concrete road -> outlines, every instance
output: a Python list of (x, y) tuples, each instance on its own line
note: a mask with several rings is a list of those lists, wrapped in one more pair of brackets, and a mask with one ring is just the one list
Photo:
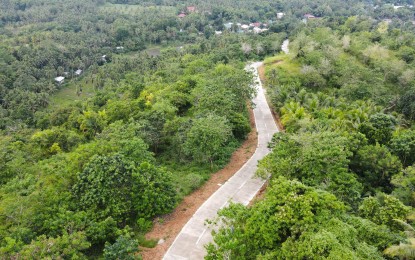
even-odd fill
[(287, 39), (283, 41), (283, 43), (281, 47), (281, 49), (285, 54), (289, 54), (289, 40)]
[(254, 197), (264, 183), (264, 181), (255, 177), (254, 175), (257, 169), (258, 160), (260, 160), (271, 151), (266, 147), (272, 137), (278, 130), (265, 97), (264, 91), (260, 82), (257, 69), (262, 63), (258, 62), (247, 66), (247, 70), (253, 70), (258, 91), (257, 95), (253, 100), (255, 104), (254, 114), (258, 136), (258, 145), (254, 154), (242, 167), (239, 171), (226, 182), (200, 207), (186, 224), (176, 238), (168, 250), (163, 259), (166, 260), (181, 260), (188, 259), (192, 260), (203, 259), (206, 254), (205, 245), (212, 241), (211, 230), (205, 224), (205, 219), (212, 219), (216, 217), (218, 210), (228, 205), (230, 201), (241, 203), (247, 205)]

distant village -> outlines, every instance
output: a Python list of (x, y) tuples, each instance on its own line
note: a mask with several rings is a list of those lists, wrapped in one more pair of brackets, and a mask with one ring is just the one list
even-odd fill
[[(233, 33), (252, 33), (257, 34), (268, 31), (271, 24), (275, 22), (275, 20), (270, 20), (264, 23), (255, 21), (250, 23), (228, 22), (222, 25), (224, 29), (222, 32), (221, 30), (215, 31), (215, 35), (222, 35), (225, 31)], [(54, 78), (54, 81), (59, 85), (63, 83), (66, 77), (72, 76), (79, 77), (83, 72), (80, 68), (72, 73), (72, 75), (68, 72), (64, 72), (64, 76), (59, 76)], [(187, 6), (184, 11), (180, 12), (177, 16), (180, 20), (191, 14), (199, 12), (196, 6)], [(310, 13), (303, 14), (302, 22), (306, 24), (308, 21), (321, 19), (323, 17), (318, 17)], [(413, 8), (413, 5), (395, 5), (389, 4), (395, 11), (401, 8)], [(277, 21), (283, 18), (286, 14), (282, 12), (277, 12), (275, 17)], [(116, 52), (122, 52), (125, 48), (122, 46), (117, 46), (115, 49)], [(107, 62), (107, 56), (102, 54), (101, 60), (102, 64)], [(381, 20), (388, 24), (392, 23), (392, 19), (386, 18)], [(413, 20), (411, 24), (415, 25), (415, 20)], [(374, 6), (375, 10), (379, 6)], [(184, 31), (181, 28), (180, 32)]]

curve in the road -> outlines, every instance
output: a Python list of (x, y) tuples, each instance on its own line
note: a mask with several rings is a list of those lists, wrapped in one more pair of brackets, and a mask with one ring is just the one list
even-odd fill
[(225, 183), (207, 200), (202, 205), (185, 225), (172, 244), (164, 256), (163, 260), (181, 260), (190, 259), (192, 260), (203, 259), (206, 254), (204, 245), (212, 241), (211, 229), (205, 225), (205, 220), (215, 218), (219, 210), (228, 205), (230, 201), (247, 205), (253, 198), (264, 184), (264, 180), (255, 178), (255, 173), (257, 169), (257, 162), (269, 153), (268, 144), (274, 133), (279, 132), (266, 100), (264, 90), (260, 81), (257, 68), (263, 63), (258, 62), (250, 65), (246, 68), (253, 71), (258, 91), (257, 96), (253, 99), (255, 106), (253, 110), (258, 134), (258, 145), (254, 154), (242, 167), (240, 170)]

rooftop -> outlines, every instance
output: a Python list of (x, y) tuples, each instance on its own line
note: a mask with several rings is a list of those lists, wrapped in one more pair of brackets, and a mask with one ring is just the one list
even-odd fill
[(59, 76), (55, 78), (55, 81), (59, 83), (63, 81), (65, 78), (66, 77), (60, 76)]

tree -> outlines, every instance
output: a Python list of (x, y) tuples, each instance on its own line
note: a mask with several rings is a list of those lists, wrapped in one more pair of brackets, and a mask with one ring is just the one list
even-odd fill
[(368, 197), (364, 199), (359, 207), (359, 212), (360, 216), (368, 219), (379, 225), (385, 225), (395, 230), (401, 228), (393, 219), (405, 220), (410, 208), (406, 206), (398, 199), (390, 195), (382, 193), (378, 193), (376, 197)]
[[(280, 257), (284, 259), (306, 258), (317, 259), (371, 259), (383, 259), (381, 252), (378, 251), (377, 248), (363, 240), (358, 238), (358, 231), (352, 226), (338, 219), (334, 218), (323, 224), (315, 231), (305, 232), (297, 239), (291, 239), (284, 243), (281, 250), (282, 252)], [(275, 255), (278, 256), (277, 252)]]
[(372, 191), (376, 188), (382, 188), (389, 192), (391, 187), (390, 185), (390, 181), (393, 176), (401, 171), (402, 165), (400, 161), (396, 156), (392, 155), (386, 147), (378, 145), (375, 146), (371, 145), (367, 145), (358, 150), (353, 159), (351, 160), (350, 167), (353, 171), (359, 175), (361, 179), (365, 186), (366, 190)]
[(260, 162), (257, 174), (263, 177), (269, 176), (273, 179), (282, 176), (291, 179), (297, 179), (307, 185), (320, 188), (331, 192), (343, 201), (352, 204), (356, 204), (360, 197), (362, 186), (358, 181), (356, 175), (348, 171), (349, 158), (351, 155), (348, 145), (350, 145), (348, 139), (336, 133), (322, 132), (311, 134), (301, 134), (294, 136), (282, 133), (275, 134), (272, 143), (273, 151)]
[(399, 132), (394, 136), (392, 138), (388, 146), (393, 154), (397, 155), (400, 159), (403, 165), (407, 166), (411, 165), (415, 163), (415, 130), (405, 130), (401, 132)]
[(86, 137), (90, 139), (94, 137), (97, 133), (101, 132), (106, 122), (106, 118), (105, 111), (100, 112), (96, 113), (95, 111), (84, 111), (82, 115), (78, 118), (79, 127)]
[(415, 205), (415, 168), (413, 167), (409, 167), (405, 169), (400, 173), (396, 175), (392, 178), (391, 182), (394, 187), (392, 194), (400, 200), (406, 205), (414, 207)]
[(405, 92), (400, 98), (397, 105), (397, 109), (402, 113), (409, 119), (411, 120), (415, 120), (415, 88), (414, 88)]
[(247, 58), (252, 50), (252, 46), (248, 43), (242, 43), (242, 44), (241, 48), (243, 52), (246, 56)]
[(233, 204), (228, 208), (221, 210), (219, 214), (222, 226), (218, 231), (213, 233), (215, 245), (211, 243), (207, 247), (208, 254), (206, 259), (290, 259), (298, 257), (306, 258), (337, 257), (343, 257), (345, 253), (358, 259), (364, 259), (369, 256), (381, 259), (380, 255), (373, 246), (367, 244), (363, 239), (359, 238), (359, 233), (351, 226), (342, 222), (339, 218), (345, 211), (344, 205), (336, 199), (333, 195), (323, 191), (309, 187), (297, 181), (290, 181), (282, 177), (271, 180), (264, 199), (247, 208), (239, 204)]
[(292, 102), (286, 103), (281, 109), (280, 107), (281, 115), (281, 121), (282, 123), (286, 128), (288, 132), (293, 132), (297, 131), (300, 127), (299, 121), (301, 120), (305, 121), (309, 120), (310, 116), (307, 112), (305, 108), (298, 102), (290, 101)]
[(205, 117), (200, 118), (195, 120), (186, 135), (186, 140), (183, 146), (185, 153), (189, 156), (193, 158), (198, 162), (210, 162), (211, 166), (220, 153), (221, 150), (226, 144), (232, 136), (231, 128), (226, 118), (214, 115), (215, 114), (210, 114)]
[(365, 134), (370, 144), (375, 144), (376, 142), (380, 144), (387, 144), (390, 140), (392, 138), (392, 134), (395, 128), (396, 120), (393, 116), (385, 114), (379, 113), (371, 116), (368, 122), (362, 123), (359, 127), (359, 131), (364, 134)]
[(82, 209), (88, 210), (97, 219), (104, 219), (111, 216), (118, 222), (131, 218), (133, 204), (132, 197), (132, 191), (133, 184), (132, 173), (134, 169), (134, 165), (129, 161), (125, 159), (122, 155), (117, 154), (110, 156), (100, 156), (96, 155), (92, 157), (81, 173), (78, 174), (76, 183), (73, 188), (73, 192)]
[(134, 209), (138, 217), (141, 218), (149, 219), (155, 216), (168, 213), (175, 207), (177, 202), (176, 191), (173, 186), (171, 174), (162, 168), (159, 168), (146, 162), (140, 164), (133, 176), (133, 197)]
[(82, 209), (87, 211), (97, 220), (103, 220), (111, 216), (118, 223), (124, 223), (131, 220), (135, 217), (148, 219), (160, 214), (168, 213), (175, 206), (176, 200), (176, 193), (172, 186), (170, 174), (164, 170), (156, 167), (145, 161), (138, 166), (121, 154), (116, 154), (109, 156), (94, 156), (79, 175), (73, 189), (73, 194), (78, 199)]
[(54, 238), (52, 237), (48, 238), (44, 235), (39, 236), (37, 239), (32, 241), (29, 245), (24, 246), (19, 253), (15, 254), (12, 258), (34, 259), (39, 258), (43, 259), (47, 258), (54, 259), (78, 259), (86, 257), (82, 252), (90, 247), (90, 243), (87, 242), (85, 234), (82, 232), (77, 232), (72, 234), (65, 234), (61, 236)]

